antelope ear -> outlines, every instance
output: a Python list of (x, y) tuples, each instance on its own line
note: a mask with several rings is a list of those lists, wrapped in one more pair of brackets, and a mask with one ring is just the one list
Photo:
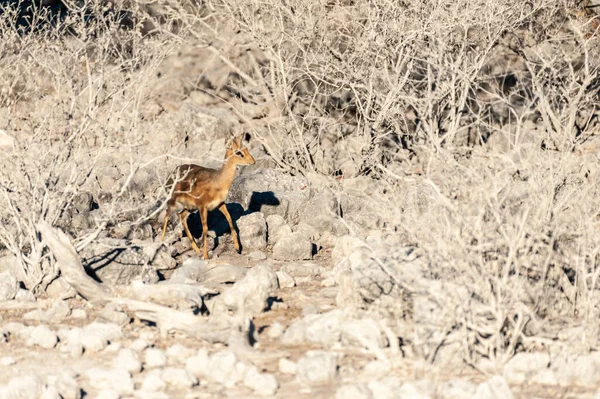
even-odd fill
[(251, 139), (252, 136), (251, 135), (249, 132), (246, 132), (242, 134), (243, 140), (245, 142), (249, 143)]
[(226, 143), (225, 145), (227, 149), (231, 149), (233, 148), (235, 143), (236, 143), (236, 139), (233, 135), (229, 134), (226, 139)]

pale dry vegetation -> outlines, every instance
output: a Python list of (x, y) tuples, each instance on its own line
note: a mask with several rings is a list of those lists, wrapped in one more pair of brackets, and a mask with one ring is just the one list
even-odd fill
[[(60, 272), (40, 233), (42, 220), (68, 231), (78, 251), (108, 238), (129, 239), (125, 245), (153, 245), (155, 222), (168, 196), (163, 184), (174, 165), (189, 161), (218, 166), (225, 136), (244, 127), (256, 137), (251, 148), (260, 168), (275, 168), (302, 177), (338, 201), (340, 225), (356, 239), (336, 268), (354, 275), (354, 284), (360, 289), (352, 304), (390, 320), (390, 328), (415, 355), (431, 362), (463, 362), (482, 371), (488, 358), (501, 365), (519, 352), (551, 347), (579, 353), (598, 349), (600, 257), (597, 154), (600, 49), (595, 17), (577, 2), (557, 0), (363, 1), (221, 1), (148, 3), (91, 1), (61, 2), (49, 7), (26, 3), (2, 3), (0, 30), (0, 249), (17, 257), (11, 270), (26, 287), (40, 297)], [(375, 293), (362, 283), (364, 275), (381, 288)], [(558, 336), (568, 326), (574, 333)]]

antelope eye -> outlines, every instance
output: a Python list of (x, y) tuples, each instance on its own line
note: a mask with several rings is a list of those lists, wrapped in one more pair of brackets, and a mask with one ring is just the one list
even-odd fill
[(235, 153), (235, 155), (241, 158), (244, 158), (244, 155), (242, 151), (238, 150), (236, 150)]

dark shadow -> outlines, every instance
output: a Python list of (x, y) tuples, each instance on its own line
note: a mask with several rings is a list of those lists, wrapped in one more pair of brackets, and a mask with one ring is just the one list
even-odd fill
[(274, 303), (283, 303), (283, 301), (281, 298), (277, 297), (269, 297), (267, 300), (267, 305), (265, 309), (265, 311), (269, 311), (271, 310)]
[(266, 192), (253, 192), (251, 196), (247, 212), (245, 213), (247, 214), (255, 212), (260, 212), (263, 207), (276, 207), (281, 204), (279, 200), (272, 191), (268, 191)]
[(255, 338), (254, 339), (254, 334), (256, 330), (256, 328), (252, 320), (250, 320), (247, 334), (247, 338), (249, 343), (251, 347), (254, 347), (255, 343), (257, 342)]

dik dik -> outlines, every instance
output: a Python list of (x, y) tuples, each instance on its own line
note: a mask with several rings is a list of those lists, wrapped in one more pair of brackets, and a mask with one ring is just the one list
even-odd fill
[(162, 240), (164, 240), (170, 214), (177, 209), (186, 234), (190, 241), (193, 249), (200, 255), (200, 251), (187, 225), (187, 218), (192, 211), (199, 210), (201, 218), (203, 235), (203, 258), (208, 260), (207, 237), (208, 226), (207, 221), (208, 212), (218, 208), (227, 220), (230, 227), (235, 249), (240, 253), (240, 243), (230, 215), (224, 202), (235, 176), (237, 165), (251, 165), (256, 162), (243, 143), (249, 141), (250, 135), (246, 133), (228, 141), (224, 162), (219, 170), (211, 169), (189, 164), (180, 166), (174, 171), (174, 175), (167, 181), (167, 187), (170, 191), (174, 183), (175, 185), (173, 193), (167, 204), (167, 209), (163, 225)]

